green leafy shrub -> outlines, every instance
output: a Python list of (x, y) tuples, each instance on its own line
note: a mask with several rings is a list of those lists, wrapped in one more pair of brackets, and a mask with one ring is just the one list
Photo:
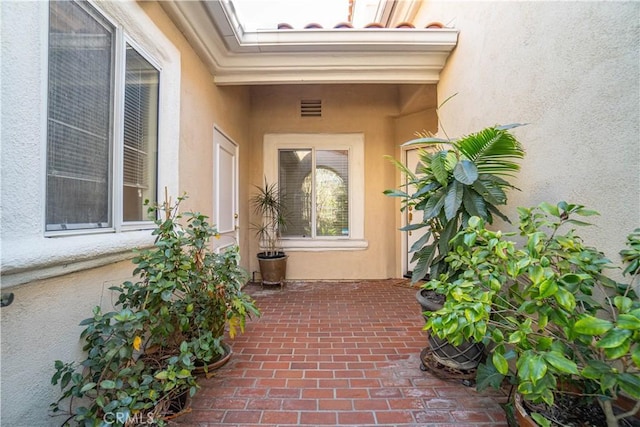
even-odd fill
[[(633, 288), (640, 269), (640, 229), (634, 231), (628, 238), (629, 249), (622, 251), (623, 260), (629, 264), (623, 273), (631, 278), (628, 284), (619, 283), (602, 274), (611, 264), (599, 251), (586, 245), (570, 226), (587, 225), (576, 217), (597, 214), (581, 206), (562, 202), (556, 205), (543, 204), (531, 209), (520, 208), (520, 234), (526, 239), (521, 246), (509, 239), (514, 233), (487, 230), (483, 220), (477, 217), (471, 218), (467, 227), (455, 236), (452, 249), (446, 257), (451, 272), (427, 283), (425, 287), (447, 296), (443, 308), (427, 315), (426, 330), (455, 344), (470, 338), (486, 343), (489, 353), (486, 363), (477, 370), (477, 385), (480, 390), (489, 386), (499, 387), (507, 376), (525, 399), (537, 403), (553, 404), (555, 394), (569, 390), (597, 398), (607, 417), (609, 426), (617, 425), (617, 420), (638, 411), (640, 403), (628, 414), (613, 415), (612, 404), (622, 392), (640, 401), (640, 302)], [(542, 425), (550, 425), (539, 413), (532, 416)]]
[(417, 261), (412, 274), (412, 282), (417, 282), (428, 275), (434, 279), (446, 271), (447, 265), (445, 258), (450, 249), (449, 242), (458, 231), (467, 225), (469, 218), (477, 216), (491, 223), (494, 215), (508, 221), (507, 217), (498, 210), (498, 206), (507, 204), (506, 189), (515, 188), (504, 179), (512, 175), (519, 170), (518, 160), (525, 156), (521, 145), (509, 131), (521, 124), (513, 124), (485, 128), (478, 132), (453, 140), (436, 138), (424, 133), (420, 138), (407, 142), (404, 146), (420, 145), (419, 154), (419, 164), (414, 172), (397, 160), (389, 158), (407, 178), (407, 190), (386, 190), (384, 194), (402, 199), (402, 211), (409, 209), (423, 214), (420, 223), (406, 225), (401, 230), (406, 231), (427, 230), (408, 251), (413, 252), (412, 262)]
[(178, 397), (185, 394), (194, 395), (198, 387), (193, 370), (198, 363), (204, 365), (223, 354), (222, 339), (227, 325), (231, 339), (244, 329), (246, 316), (260, 315), (254, 301), (240, 289), (247, 279), (247, 274), (239, 265), (239, 255), (236, 247), (217, 253), (211, 250), (211, 239), (218, 236), (217, 231), (207, 221), (207, 217), (199, 213), (189, 212), (183, 215), (178, 211), (184, 195), (173, 206), (167, 201), (162, 206), (149, 206), (149, 216), (156, 222), (154, 247), (137, 252), (133, 260), (136, 266), (132, 274), (140, 280), (109, 288), (117, 294), (116, 311), (102, 313), (100, 307), (94, 307), (93, 317), (83, 320), (81, 337), (85, 342), (86, 359), (79, 363), (56, 361), (52, 384), (61, 386), (62, 396), (51, 407), (54, 414), (64, 412), (62, 406), (68, 404), (66, 425), (70, 420), (84, 426), (123, 425), (128, 420), (153, 421), (160, 425)]

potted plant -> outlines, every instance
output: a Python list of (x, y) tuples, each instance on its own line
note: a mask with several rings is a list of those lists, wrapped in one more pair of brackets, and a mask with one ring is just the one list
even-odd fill
[[(407, 178), (407, 190), (386, 190), (385, 195), (401, 198), (401, 211), (410, 208), (422, 212), (422, 222), (402, 227), (402, 231), (426, 230), (410, 249), (413, 254), (412, 261), (418, 261), (412, 273), (412, 282), (415, 283), (427, 277), (435, 278), (449, 270), (445, 258), (451, 247), (450, 240), (464, 227), (472, 216), (478, 216), (491, 223), (494, 215), (508, 221), (507, 217), (499, 211), (498, 206), (507, 203), (506, 189), (516, 188), (503, 179), (512, 175), (519, 170), (518, 160), (525, 156), (521, 145), (509, 131), (521, 124), (490, 127), (458, 139), (439, 139), (424, 133), (403, 146), (420, 146), (419, 163), (415, 171), (410, 170), (398, 160), (390, 159)], [(468, 371), (474, 369), (483, 357), (483, 346), (480, 342), (466, 341), (455, 346), (433, 335), (429, 335), (429, 348), (422, 352), (422, 370), (430, 365), (429, 357), (434, 357), (437, 363), (457, 370)], [(441, 297), (426, 289), (420, 289), (415, 296), (424, 311), (435, 311), (441, 307)], [(467, 373), (463, 372), (461, 379), (468, 381)]]
[(477, 216), (492, 224), (494, 214), (508, 222), (507, 217), (499, 211), (498, 206), (507, 203), (506, 189), (515, 188), (503, 178), (511, 176), (521, 168), (516, 161), (524, 157), (524, 152), (519, 141), (508, 131), (522, 124), (511, 124), (485, 128), (478, 132), (456, 139), (440, 139), (424, 133), (418, 138), (407, 142), (402, 146), (419, 146), (419, 163), (415, 171), (410, 170), (398, 160), (388, 157), (407, 178), (406, 187), (413, 188), (411, 192), (400, 190), (385, 190), (384, 195), (401, 198), (401, 211), (411, 208), (422, 213), (422, 222), (402, 227), (402, 231), (426, 230), (409, 251), (414, 253), (412, 261), (418, 261), (411, 277), (414, 284), (428, 276), (437, 277), (447, 269), (444, 257), (449, 251), (451, 238), (467, 223), (470, 217)]
[[(621, 253), (628, 266), (623, 273), (631, 277), (628, 283), (619, 283), (604, 275), (603, 271), (612, 266), (597, 249), (586, 246), (577, 234), (566, 226), (587, 224), (575, 217), (596, 214), (582, 206), (561, 202), (556, 205), (544, 203), (534, 208), (520, 208), (520, 233), (525, 240), (520, 245), (508, 238), (513, 234), (487, 230), (485, 221), (477, 217), (470, 219), (467, 227), (454, 238), (454, 246), (445, 259), (457, 274), (445, 274), (426, 283), (425, 287), (443, 295), (446, 299), (441, 310), (427, 314), (426, 330), (454, 344), (467, 339), (482, 341), (487, 345), (488, 358), (477, 370), (477, 385), (480, 390), (489, 386), (500, 387), (506, 377), (513, 384), (524, 402), (534, 404), (531, 416), (539, 425), (549, 426), (555, 418), (572, 413), (574, 403), (555, 414), (547, 408), (571, 396), (598, 402), (603, 411), (607, 427), (617, 426), (621, 419), (637, 413), (640, 408), (640, 302), (634, 290), (634, 283), (640, 271), (640, 228), (628, 236), (629, 248)], [(636, 401), (626, 413), (614, 413), (613, 405), (622, 394)]]
[(183, 216), (178, 210), (184, 196), (173, 205), (168, 200), (161, 206), (150, 206), (149, 211), (157, 226), (153, 233), (156, 237), (154, 247), (138, 252), (133, 261), (136, 265), (133, 274), (140, 279), (110, 288), (117, 293), (116, 311), (104, 313), (96, 306), (92, 317), (80, 323), (87, 328), (80, 335), (85, 341), (86, 359), (79, 364), (56, 361), (52, 384), (60, 384), (63, 396), (51, 406), (54, 413), (62, 412), (61, 404), (68, 403), (68, 419), (87, 425), (98, 425), (103, 422), (122, 426), (133, 418), (139, 422), (150, 421), (162, 424), (163, 420), (184, 410), (197, 388), (196, 368), (199, 364), (204, 366), (230, 352), (229, 347), (222, 342), (225, 326), (229, 326), (230, 338), (243, 329), (246, 316), (259, 313), (252, 299), (240, 290), (246, 275), (238, 265), (237, 248), (217, 254), (211, 250), (209, 240), (217, 234), (204, 215), (190, 212), (185, 214), (186, 222), (182, 222)]
[(286, 277), (286, 266), (288, 257), (283, 250), (280, 243), (281, 233), (287, 224), (285, 213), (285, 207), (282, 202), (277, 183), (268, 183), (265, 177), (264, 186), (255, 186), (257, 191), (251, 199), (251, 203), (256, 213), (261, 219), (261, 224), (252, 224), (258, 238), (260, 247), (264, 251), (258, 252), (257, 257), (259, 262), (262, 284), (282, 286)]

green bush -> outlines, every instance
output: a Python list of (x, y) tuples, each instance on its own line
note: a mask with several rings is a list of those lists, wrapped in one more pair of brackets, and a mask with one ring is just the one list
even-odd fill
[(194, 395), (199, 387), (193, 371), (196, 364), (206, 365), (224, 352), (221, 342), (227, 325), (231, 339), (244, 329), (246, 317), (260, 314), (253, 300), (240, 290), (248, 275), (240, 268), (237, 247), (216, 254), (211, 248), (211, 239), (219, 236), (203, 214), (190, 212), (183, 215), (179, 213), (179, 205), (186, 198), (181, 196), (173, 206), (167, 201), (161, 206), (149, 206), (149, 216), (156, 222), (154, 247), (136, 252), (133, 262), (136, 266), (132, 274), (140, 279), (109, 288), (117, 294), (116, 311), (102, 313), (100, 307), (95, 307), (92, 317), (79, 323), (86, 327), (81, 333), (87, 358), (80, 363), (56, 361), (52, 384), (61, 386), (62, 396), (51, 405), (53, 413), (66, 413), (68, 417), (64, 424), (74, 421), (83, 426), (122, 425), (128, 420), (135, 419), (164, 424), (163, 417), (174, 410), (170, 407), (182, 394)]
[[(543, 204), (531, 209), (520, 208), (520, 234), (525, 240), (521, 245), (509, 239), (514, 233), (487, 230), (484, 220), (476, 217), (470, 219), (466, 228), (456, 235), (446, 259), (450, 272), (426, 283), (425, 287), (447, 296), (443, 308), (427, 315), (426, 330), (455, 344), (469, 338), (485, 343), (489, 349), (487, 360), (477, 371), (477, 388), (499, 387), (507, 376), (525, 399), (538, 403), (554, 404), (554, 394), (570, 383), (586, 395), (594, 396), (602, 406), (611, 426), (616, 424), (617, 420), (630, 414), (614, 415), (611, 404), (621, 392), (640, 400), (640, 303), (633, 287), (640, 269), (640, 229), (635, 230), (628, 238), (629, 249), (620, 252), (628, 266), (623, 272), (631, 278), (628, 283), (618, 283), (602, 273), (612, 265), (599, 251), (586, 245), (570, 226), (588, 225), (575, 217), (597, 214), (581, 206), (562, 202), (556, 205)], [(550, 425), (539, 413), (533, 416), (541, 425)]]

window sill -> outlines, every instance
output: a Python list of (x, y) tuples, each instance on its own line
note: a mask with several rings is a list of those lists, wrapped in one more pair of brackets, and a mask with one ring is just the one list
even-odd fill
[(81, 235), (55, 238), (41, 237), (22, 238), (17, 241), (2, 240), (2, 280), (1, 285), (3, 289), (37, 280), (54, 277), (86, 269), (99, 267), (134, 257), (133, 249), (153, 246), (154, 239), (150, 230), (116, 233)]
[(338, 239), (332, 240), (292, 239), (282, 240), (282, 249), (293, 252), (318, 251), (345, 251), (364, 250), (368, 248), (368, 241), (364, 239)]

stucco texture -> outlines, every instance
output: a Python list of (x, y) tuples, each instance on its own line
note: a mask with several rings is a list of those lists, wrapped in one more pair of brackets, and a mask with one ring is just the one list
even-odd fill
[[(397, 229), (399, 225), (398, 206), (393, 200), (383, 195), (383, 190), (397, 186), (397, 172), (393, 166), (384, 156), (399, 154), (398, 146), (404, 140), (409, 139), (416, 129), (407, 134), (406, 129), (398, 130), (397, 126), (406, 120), (415, 124), (426, 121), (424, 115), (429, 103), (424, 100), (412, 100), (410, 93), (417, 93), (424, 88), (419, 86), (408, 92), (395, 85), (292, 85), (288, 86), (254, 86), (251, 91), (251, 140), (250, 161), (251, 167), (250, 183), (260, 185), (263, 179), (262, 150), (264, 133), (363, 133), (365, 142), (365, 188), (351, 188), (350, 191), (365, 191), (365, 237), (369, 245), (365, 250), (300, 251), (288, 251), (287, 278), (291, 280), (376, 279), (398, 276), (400, 259), (399, 236)], [(301, 117), (299, 111), (301, 99), (322, 99), (322, 117)], [(258, 251), (256, 239), (251, 242), (251, 253), (255, 255)], [(256, 256), (251, 259), (251, 271), (258, 271)], [(428, 101), (435, 101), (435, 96), (427, 96)], [(434, 116), (432, 109), (425, 114)], [(429, 124), (421, 124), (420, 129)], [(251, 222), (259, 222), (256, 217)]]
[(438, 88), (439, 101), (457, 94), (440, 109), (440, 116), (448, 136), (461, 136), (491, 125), (517, 122), (529, 124), (513, 131), (527, 150), (521, 172), (513, 183), (523, 191), (511, 192), (507, 212), (512, 220), (517, 220), (515, 207), (536, 205), (543, 201), (555, 203), (561, 200), (585, 205), (600, 212), (601, 217), (589, 218), (595, 226), (582, 229), (581, 234), (589, 244), (597, 247), (615, 262), (628, 233), (640, 225), (640, 51), (640, 2), (436, 2), (430, 1), (421, 10), (419, 20), (426, 22), (435, 18), (460, 29), (459, 43), (444, 68)]
[[(148, 231), (51, 238), (43, 237), (43, 158), (46, 148), (46, 92), (38, 82), (46, 83), (46, 55), (48, 7), (47, 2), (9, 2), (1, 4), (2, 14), (2, 239), (3, 262), (14, 259), (20, 242), (27, 257), (11, 265), (14, 269), (35, 268), (28, 264), (37, 259), (36, 277), (56, 276), (42, 280), (36, 280), (8, 289), (15, 294), (14, 303), (2, 309), (1, 357), (2, 403), (0, 424), (18, 427), (60, 425), (64, 419), (49, 417), (49, 405), (60, 395), (59, 386), (50, 385), (55, 359), (69, 362), (82, 359), (79, 322), (91, 316), (93, 306), (102, 304), (105, 309), (112, 309), (111, 292), (108, 288), (130, 278), (134, 265), (128, 260), (112, 263), (107, 255), (115, 250), (132, 258), (134, 246), (148, 245), (153, 239)], [(180, 91), (179, 101), (169, 106), (168, 111), (179, 111), (180, 117), (164, 117), (164, 123), (173, 126), (163, 135), (174, 135), (169, 152), (174, 154), (160, 171), (177, 178), (170, 190), (172, 194), (187, 192), (190, 196), (183, 208), (197, 210), (211, 216), (213, 209), (213, 188), (212, 159), (213, 130), (215, 124), (240, 145), (248, 141), (248, 88), (216, 88), (212, 77), (157, 3), (139, 2), (145, 14), (179, 51), (180, 79), (176, 86)], [(80, 270), (69, 274), (68, 265), (88, 257), (100, 259), (100, 264), (77, 263)], [(46, 273), (40, 266), (50, 264), (40, 254), (46, 249), (58, 259)], [(136, 3), (120, 3), (135, 11)], [(116, 8), (121, 4), (109, 3), (102, 6)], [(248, 170), (246, 159), (240, 172)], [(152, 31), (147, 31), (146, 37), (151, 37)], [(137, 240), (131, 237), (145, 234)], [(81, 242), (85, 249), (78, 249)]]

